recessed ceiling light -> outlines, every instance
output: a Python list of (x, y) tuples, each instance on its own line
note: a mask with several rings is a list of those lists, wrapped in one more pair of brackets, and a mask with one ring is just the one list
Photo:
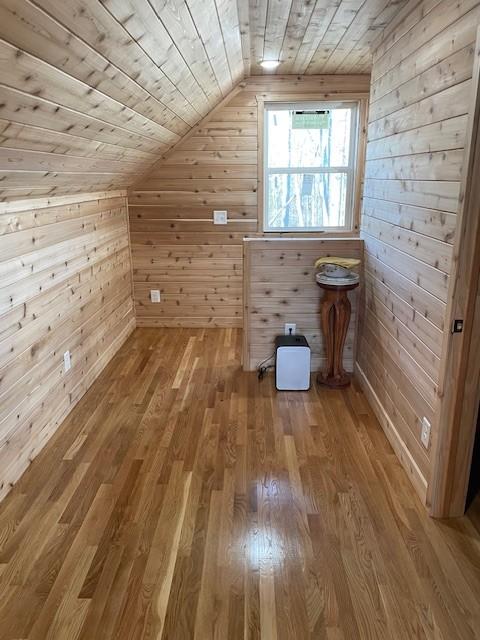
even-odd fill
[(280, 60), (264, 60), (260, 62), (261, 66), (266, 69), (273, 69), (277, 68), (280, 64)]

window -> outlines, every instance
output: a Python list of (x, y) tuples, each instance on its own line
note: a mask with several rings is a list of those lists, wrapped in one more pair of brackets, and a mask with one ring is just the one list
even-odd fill
[(264, 179), (264, 231), (287, 231), (346, 230), (352, 227), (353, 198), (358, 127), (358, 103), (317, 103), (265, 104)]

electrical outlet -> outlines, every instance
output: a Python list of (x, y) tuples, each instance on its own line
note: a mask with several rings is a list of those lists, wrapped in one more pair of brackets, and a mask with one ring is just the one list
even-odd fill
[(430, 440), (431, 425), (427, 418), (423, 417), (422, 421), (421, 440), (421, 441), (423, 445), (427, 450), (429, 448)]
[(161, 299), (161, 295), (159, 290), (150, 290), (150, 298), (152, 303), (160, 303)]
[(296, 324), (294, 323), (285, 323), (284, 330), (284, 334), (287, 335), (295, 335), (296, 333)]
[(63, 359), (64, 357), (64, 371), (66, 372), (71, 369), (71, 356), (70, 351), (66, 351), (64, 354)]
[(214, 224), (227, 224), (228, 219), (227, 212), (226, 210), (214, 210), (213, 213), (213, 220)]

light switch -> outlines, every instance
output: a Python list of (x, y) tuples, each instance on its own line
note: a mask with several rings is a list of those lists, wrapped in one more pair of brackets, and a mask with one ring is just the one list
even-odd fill
[(150, 290), (150, 298), (152, 303), (160, 303), (161, 299), (160, 291), (158, 290)]

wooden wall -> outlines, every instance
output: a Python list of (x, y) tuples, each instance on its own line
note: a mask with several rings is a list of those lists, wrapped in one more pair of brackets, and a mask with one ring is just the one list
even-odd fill
[[(315, 260), (322, 256), (342, 256), (362, 259), (363, 242), (359, 238), (337, 239), (300, 239), (258, 238), (244, 241), (245, 282), (244, 349), (244, 369), (255, 370), (262, 361), (273, 353), (275, 336), (284, 333), (284, 323), (297, 323), (297, 333), (305, 335), (312, 351), (311, 371), (319, 371), (326, 363), (319, 311), (322, 292), (315, 281)], [(354, 291), (349, 294), (352, 307), (352, 315), (344, 351), (344, 367), (349, 371), (353, 371), (356, 334), (358, 293)]]
[[(120, 347), (135, 326), (125, 191), (39, 200), (0, 205), (0, 500), (4, 496)], [(63, 355), (69, 349), (73, 368), (64, 373)]]
[[(261, 236), (260, 211), (257, 201), (258, 171), (258, 133), (257, 100), (333, 97), (368, 93), (369, 76), (254, 76), (243, 82), (239, 88), (155, 166), (154, 171), (135, 185), (129, 194), (129, 203), (137, 319), (139, 326), (242, 326), (242, 241), (245, 236)], [(213, 209), (228, 209), (229, 223), (225, 226), (212, 225)], [(150, 289), (161, 289), (163, 301), (159, 304), (149, 303)]]
[(159, 157), (218, 103), (244, 75), (241, 35), (235, 3), (216, 3), (212, 0), (166, 3), (152, 3), (147, 0), (110, 0), (86, 2), (82, 0), (2, 0), (0, 9), (0, 200), (125, 187), (140, 177)]
[(438, 403), (438, 388), (444, 332), (449, 330), (445, 323), (452, 258), (470, 100), (475, 38), (480, 18), (480, 2), (468, 0), (453, 3), (446, 0), (424, 0), (395, 22), (374, 51), (362, 225), (362, 236), (365, 242), (365, 311), (362, 317), (358, 356), (359, 374), (396, 451), (423, 499), (431, 476), (431, 447), (425, 450), (420, 441), (422, 417), (426, 417), (433, 425)]
[(330, 2), (309, 2), (242, 0), (182, 0), (155, 2), (148, 0), (1, 0), (0, 11), (0, 201), (26, 197), (122, 188), (132, 184), (169, 148), (216, 106), (244, 76), (265, 71), (258, 64), (261, 59), (281, 58), (280, 73), (368, 73), (371, 63), (369, 46), (372, 39), (407, 0), (377, 0)]

